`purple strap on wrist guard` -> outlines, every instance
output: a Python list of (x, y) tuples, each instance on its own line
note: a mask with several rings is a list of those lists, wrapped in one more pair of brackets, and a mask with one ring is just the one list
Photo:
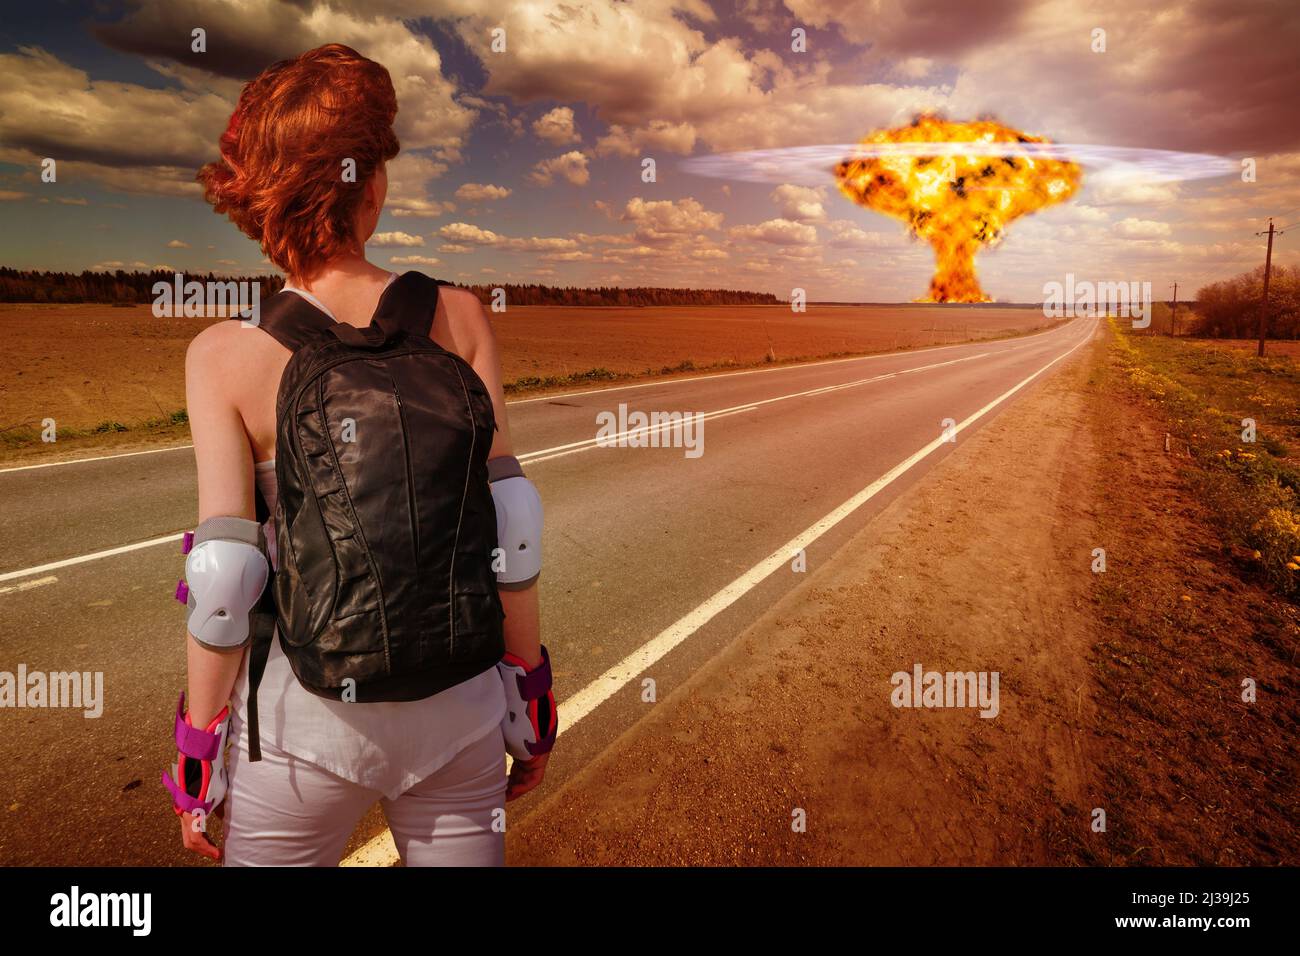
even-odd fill
[[(178, 751), (183, 757), (210, 763), (219, 757), (221, 736), (190, 725), (185, 719), (184, 706), (185, 696), (183, 691), (179, 698), (175, 721), (174, 736)], [(189, 793), (165, 771), (161, 773), (161, 781), (172, 796), (174, 808), (179, 812), (208, 814), (213, 809), (213, 802), (200, 800)]]
[(212, 801), (201, 801), (191, 796), (175, 783), (165, 771), (161, 775), (162, 782), (171, 794), (173, 798), (173, 805), (179, 811), (193, 814), (200, 811), (205, 814), (210, 813), (212, 808)]
[(532, 701), (539, 698), (552, 688), (552, 676), (548, 652), (544, 645), (540, 647), (543, 660), (535, 669), (521, 676), (516, 674), (520, 695), (524, 700)]
[(182, 692), (178, 704), (175, 725), (175, 740), (178, 751), (189, 758), (210, 762), (217, 758), (220, 745), (221, 736), (193, 726), (186, 722), (184, 714), (184, 693)]
[(191, 531), (186, 531), (183, 536), (182, 549), (181, 553), (187, 555), (189, 554), (192, 549), (194, 540), (194, 533)]
[(553, 748), (557, 736), (558, 726), (558, 720), (552, 715), (551, 728), (545, 738), (539, 740), (535, 743), (531, 743), (525, 742), (525, 747), (533, 757), (541, 754), (550, 752)]
[(174, 596), (177, 601), (183, 604), (187, 604), (188, 600), (188, 584), (182, 579), (178, 580)]

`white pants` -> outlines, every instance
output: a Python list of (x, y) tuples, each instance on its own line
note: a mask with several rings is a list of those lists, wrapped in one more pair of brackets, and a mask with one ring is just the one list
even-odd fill
[(225, 804), (223, 856), (226, 866), (336, 866), (357, 824), (377, 801), (381, 803), (401, 859), (406, 866), (499, 866), (504, 864), (504, 836), (501, 810), (505, 805), (505, 747), (500, 727), (469, 745), (433, 774), (390, 801), (378, 793), (315, 766), (263, 742), (261, 761), (248, 763), (246, 751), (235, 745), (228, 752), (229, 791)]

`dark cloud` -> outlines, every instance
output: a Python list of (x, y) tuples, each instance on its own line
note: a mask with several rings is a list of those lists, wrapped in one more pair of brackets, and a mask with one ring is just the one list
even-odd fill
[[(138, 3), (121, 21), (93, 24), (90, 31), (109, 47), (139, 56), (166, 60), (232, 79), (248, 80), (272, 63), (303, 53), (302, 38), (303, 18), (313, 4), (285, 2), (251, 7), (243, 11), (217, 12), (199, 0), (174, 0), (167, 3)], [(206, 52), (194, 53), (192, 31), (197, 28), (206, 30)]]

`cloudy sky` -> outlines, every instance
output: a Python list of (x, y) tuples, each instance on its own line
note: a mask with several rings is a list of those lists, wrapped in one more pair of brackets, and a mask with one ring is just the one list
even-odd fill
[[(1233, 175), (1193, 182), (1101, 184), (1088, 174), (1076, 199), (1010, 225), (1005, 241), (976, 260), (985, 290), (1001, 300), (1038, 301), (1044, 282), (1072, 272), (1082, 279), (1151, 281), (1157, 297), (1176, 279), (1187, 290), (1262, 263), (1265, 217), (1300, 222), (1300, 2), (1277, 0), (1148, 3), (1143, 0), (560, 0), (50, 0), (22, 5), (6, 0), (0, 31), (0, 265), (35, 269), (140, 268), (269, 272), (261, 251), (203, 203), (193, 172), (212, 158), (242, 83), (271, 62), (328, 42), (346, 43), (389, 68), (398, 92), (402, 154), (389, 166), (390, 196), (370, 258), (392, 269), (416, 268), (455, 281), (729, 287), (852, 301), (904, 301), (924, 292), (934, 261), (928, 246), (908, 239), (902, 224), (853, 205), (830, 184), (750, 183), (695, 176), (679, 167), (687, 157), (742, 150), (846, 143), (930, 109), (959, 120), (985, 115), (1055, 141), (1197, 152), (1256, 160), (1256, 182)], [(1300, 262), (1300, 225), (1276, 245), (1280, 262)], [(57, 183), (41, 182), (40, 163), (57, 159)], [(191, 53), (191, 30), (206, 30), (207, 52)], [(642, 160), (655, 159), (657, 182), (642, 182)], [(806, 51), (791, 49), (794, 29), (806, 31)], [(496, 28), (505, 28), (505, 51), (491, 48)], [(1105, 52), (1094, 51), (1097, 29), (1105, 30)]]

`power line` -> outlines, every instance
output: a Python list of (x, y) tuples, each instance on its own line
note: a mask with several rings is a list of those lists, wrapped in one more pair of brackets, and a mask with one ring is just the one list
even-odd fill
[[(1263, 280), (1263, 290), (1259, 323), (1259, 338), (1257, 355), (1261, 358), (1265, 356), (1266, 346), (1268, 311), (1268, 303), (1271, 269), (1271, 257), (1275, 235), (1282, 234), (1276, 231), (1272, 218), (1270, 218), (1267, 233), (1268, 238), (1265, 268)], [(1255, 235), (1266, 235), (1262, 231)]]

